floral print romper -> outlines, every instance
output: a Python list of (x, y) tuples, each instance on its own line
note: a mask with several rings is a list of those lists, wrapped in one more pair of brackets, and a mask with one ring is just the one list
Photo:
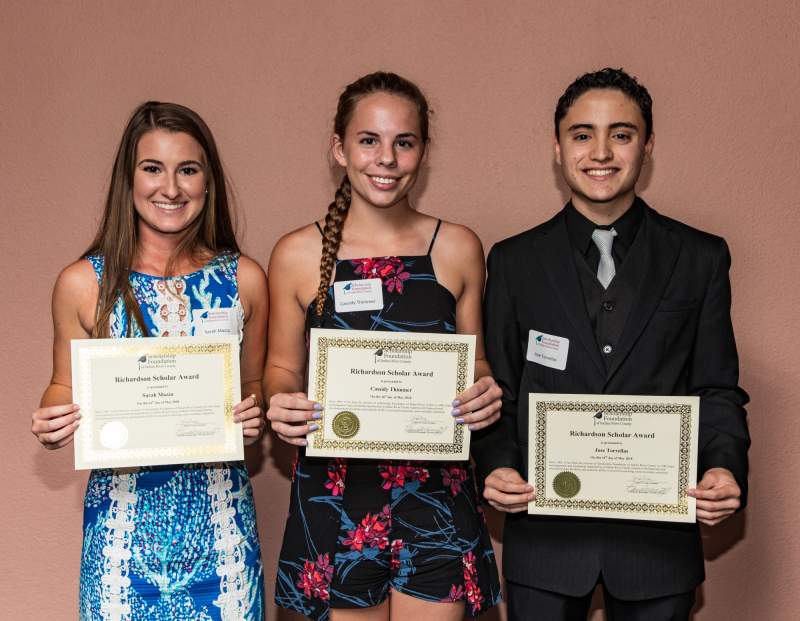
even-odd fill
[[(275, 603), (297, 611), (313, 619), (328, 620), (330, 608), (359, 608), (377, 605), (387, 598), (390, 589), (431, 602), (465, 601), (465, 614), (475, 617), (500, 601), (500, 588), (492, 546), (478, 499), (472, 465), (468, 462), (382, 461), (363, 459), (308, 458), (300, 448), (293, 470), (290, 507), (278, 566)], [(436, 280), (430, 254), (436, 236), (435, 232), (427, 255), (371, 258), (336, 261), (336, 282), (379, 277), (383, 283), (383, 310), (334, 313), (333, 286), (329, 290), (320, 328), (455, 333), (455, 297)], [(312, 304), (308, 311), (309, 326), (314, 313)]]

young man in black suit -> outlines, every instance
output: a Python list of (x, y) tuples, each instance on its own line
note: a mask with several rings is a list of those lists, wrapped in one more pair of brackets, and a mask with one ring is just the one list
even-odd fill
[[(749, 397), (738, 386), (738, 360), (730, 317), (729, 252), (724, 240), (658, 214), (635, 194), (635, 185), (653, 150), (652, 101), (646, 89), (624, 71), (607, 68), (578, 78), (561, 96), (555, 112), (554, 155), (572, 195), (566, 206), (550, 221), (495, 245), (489, 254), (485, 309), (487, 357), (504, 394), (502, 419), (494, 428), (473, 435), (473, 453), (485, 480), (484, 496), (494, 508), (507, 513), (503, 555), (510, 620), (585, 620), (595, 584), (602, 585), (609, 620), (648, 620), (687, 619), (704, 573), (700, 534), (696, 524), (531, 516), (525, 512), (536, 491), (527, 483), (528, 393), (700, 395), (698, 486), (688, 492), (697, 499), (698, 521), (714, 526), (746, 504), (748, 437), (744, 407)], [(529, 331), (553, 335), (567, 361), (563, 370), (527, 358)]]

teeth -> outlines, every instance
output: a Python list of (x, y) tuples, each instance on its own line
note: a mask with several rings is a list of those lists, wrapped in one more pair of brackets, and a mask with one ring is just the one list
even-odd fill
[(374, 176), (373, 178), (376, 182), (384, 184), (391, 184), (396, 183), (397, 179), (391, 178), (387, 178)]
[(158, 208), (168, 210), (175, 210), (181, 208), (185, 203), (170, 203), (154, 202), (153, 204), (157, 206)]
[(609, 175), (615, 172), (615, 169), (604, 169), (600, 170), (589, 170), (585, 171), (591, 176), (601, 177)]

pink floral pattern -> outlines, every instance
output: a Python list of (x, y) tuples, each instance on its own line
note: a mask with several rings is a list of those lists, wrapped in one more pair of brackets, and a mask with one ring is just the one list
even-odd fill
[(428, 479), (430, 475), (428, 470), (423, 467), (407, 465), (380, 464), (379, 469), (380, 475), (383, 479), (382, 488), (386, 490), (404, 487), (407, 482), (416, 481), (423, 483)]
[(472, 607), (473, 614), (481, 610), (484, 598), (479, 587), (477, 582), (478, 574), (475, 562), (476, 560), (473, 552), (469, 551), (463, 557), (463, 566), (464, 586), (466, 599)]
[(404, 286), (404, 282), (410, 278), (411, 274), (406, 270), (403, 260), (397, 257), (385, 257), (381, 258), (365, 258), (350, 261), (355, 267), (354, 273), (361, 276), (362, 279), (377, 278), (381, 279), (388, 292), (396, 291), (399, 295), (403, 293)]
[(339, 458), (337, 458), (329, 464), (327, 475), (329, 480), (325, 483), (325, 487), (331, 491), (331, 495), (336, 496), (340, 496), (344, 495), (347, 466), (345, 461)]
[(461, 490), (462, 483), (466, 481), (468, 477), (468, 474), (465, 468), (454, 465), (441, 469), (442, 481), (444, 485), (450, 488), (452, 496), (456, 496)]
[(297, 582), (297, 586), (303, 589), (305, 596), (311, 598), (318, 598), (324, 601), (330, 600), (330, 586), (333, 576), (334, 569), (330, 562), (328, 553), (318, 555), (316, 562), (306, 560)]
[(396, 539), (391, 542), (391, 570), (396, 571), (400, 568), (401, 562), (399, 556), (404, 544), (402, 539)]
[(389, 544), (388, 534), (391, 526), (391, 514), (389, 506), (386, 504), (380, 514), (373, 515), (367, 513), (355, 530), (348, 530), (348, 537), (342, 542), (353, 550), (362, 551), (364, 547), (377, 548), (381, 550), (385, 549)]

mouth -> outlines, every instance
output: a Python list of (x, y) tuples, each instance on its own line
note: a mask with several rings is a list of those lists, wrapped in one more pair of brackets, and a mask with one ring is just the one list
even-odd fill
[(180, 209), (184, 207), (188, 202), (167, 202), (151, 201), (152, 204), (158, 209), (165, 211), (175, 211)]
[(374, 175), (367, 175), (372, 185), (378, 189), (383, 190), (390, 190), (395, 188), (399, 182), (399, 178), (395, 177), (378, 176)]
[(618, 173), (620, 169), (613, 167), (608, 168), (586, 169), (582, 171), (589, 176), (595, 179), (601, 180), (606, 179)]

